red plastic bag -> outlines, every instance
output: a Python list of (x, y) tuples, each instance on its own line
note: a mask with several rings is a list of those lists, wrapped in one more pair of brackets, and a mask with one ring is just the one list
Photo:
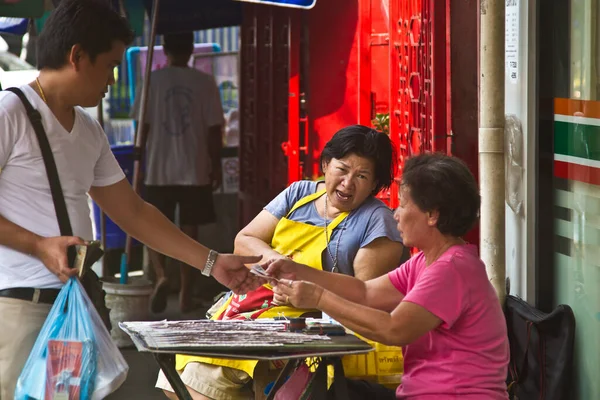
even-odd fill
[(314, 373), (310, 371), (306, 363), (302, 363), (293, 373), (277, 392), (274, 397), (275, 400), (292, 400), (307, 399), (306, 395), (313, 377)]

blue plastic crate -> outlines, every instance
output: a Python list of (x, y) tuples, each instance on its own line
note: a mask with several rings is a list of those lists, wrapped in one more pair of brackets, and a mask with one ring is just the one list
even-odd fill
[[(123, 145), (119, 146), (110, 146), (117, 161), (123, 170), (130, 183), (133, 177), (133, 167), (134, 163), (133, 156), (133, 145)], [(106, 216), (106, 239), (105, 250), (110, 249), (119, 249), (125, 247), (126, 235), (111, 219)], [(96, 240), (101, 240), (101, 210), (95, 202), (93, 204), (93, 210), (96, 229), (95, 234)], [(140, 243), (134, 240), (132, 245), (140, 245)]]

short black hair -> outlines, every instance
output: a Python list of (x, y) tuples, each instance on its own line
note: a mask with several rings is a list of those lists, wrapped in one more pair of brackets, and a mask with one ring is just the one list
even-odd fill
[(406, 161), (402, 174), (402, 186), (408, 188), (412, 200), (423, 212), (438, 211), (439, 215), (437, 227), (441, 233), (459, 237), (465, 235), (474, 225), (478, 219), (481, 201), (476, 180), (464, 162), (458, 158), (440, 153), (425, 153), (410, 158)]
[(194, 36), (193, 32), (185, 32), (179, 33), (165, 34), (163, 38), (163, 46), (165, 53), (177, 57), (190, 57), (193, 52), (194, 48)]
[(335, 133), (331, 139), (325, 146), (321, 154), (321, 169), (324, 162), (328, 163), (334, 158), (341, 159), (350, 154), (354, 154), (371, 160), (375, 166), (375, 177), (377, 184), (371, 195), (374, 195), (378, 193), (383, 189), (389, 188), (393, 182), (396, 163), (396, 153), (388, 135), (366, 126), (358, 125), (353, 125), (343, 128)]
[(58, 6), (50, 15), (38, 39), (37, 50), (37, 66), (39, 70), (47, 68), (56, 70), (62, 68), (67, 62), (67, 57), (73, 46), (79, 44), (93, 62), (99, 54), (111, 51), (114, 41), (121, 41), (127, 46), (133, 42), (134, 35), (126, 19), (111, 9), (107, 1), (97, 0), (62, 0)]

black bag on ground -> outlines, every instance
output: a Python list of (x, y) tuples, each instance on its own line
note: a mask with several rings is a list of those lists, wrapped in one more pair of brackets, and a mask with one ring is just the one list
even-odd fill
[(537, 399), (542, 400), (566, 400), (571, 398), (573, 357), (575, 322), (573, 311), (568, 305), (559, 305), (549, 315), (536, 309), (518, 297), (507, 295), (505, 309), (510, 347), (510, 360), (507, 381), (510, 399), (519, 400)]
[[(60, 230), (61, 236), (73, 236), (73, 233), (55, 161), (47, 136), (42, 124), (41, 114), (34, 108), (20, 89), (16, 88), (8, 88), (7, 91), (10, 91), (19, 97), (33, 126), (40, 148), (44, 162)], [(96, 273), (89, 267), (80, 279), (81, 283), (90, 299), (94, 305), (109, 332), (112, 327), (109, 315), (110, 310), (106, 307), (105, 298), (105, 292), (102, 288), (102, 283)], [(69, 266), (73, 268), (76, 258), (76, 249), (72, 245), (68, 250), (68, 256)], [(96, 260), (87, 259), (87, 263), (92, 263), (101, 257), (102, 252), (96, 252), (94, 256)]]

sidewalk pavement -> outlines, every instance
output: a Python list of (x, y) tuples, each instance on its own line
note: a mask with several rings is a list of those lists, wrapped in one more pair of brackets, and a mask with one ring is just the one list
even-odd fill
[[(148, 400), (165, 400), (166, 397), (161, 390), (155, 388), (155, 385), (159, 370), (158, 365), (151, 354), (138, 352), (135, 347), (120, 349), (129, 365), (129, 371), (128, 376), (124, 384), (115, 392), (106, 398), (108, 400), (135, 400), (139, 399)], [(157, 314), (151, 314), (151, 319), (156, 320), (161, 320), (165, 319), (172, 320), (202, 319), (205, 318), (206, 308), (197, 309), (190, 313), (183, 314), (179, 311), (178, 294), (171, 294), (168, 299), (167, 308), (163, 313)]]

